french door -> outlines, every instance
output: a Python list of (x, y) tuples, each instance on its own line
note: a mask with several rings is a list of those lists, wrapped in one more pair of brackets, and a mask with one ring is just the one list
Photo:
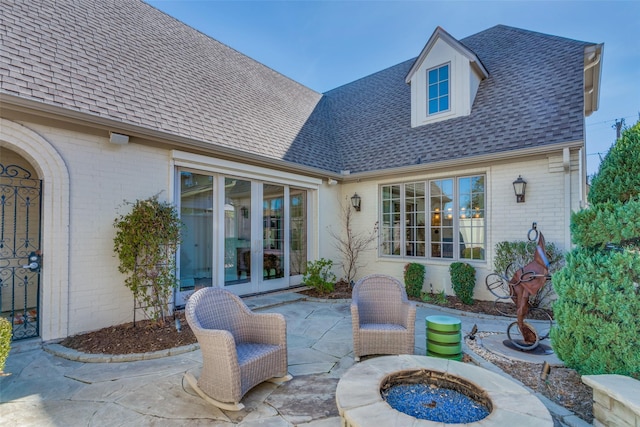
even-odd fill
[(185, 297), (198, 288), (206, 286), (224, 287), (237, 295), (244, 295), (286, 288), (301, 281), (301, 276), (305, 271), (307, 256), (308, 199), (306, 190), (285, 185), (227, 176), (216, 176), (185, 171), (180, 171), (180, 213), (185, 226), (178, 263), (180, 284), (176, 297), (176, 306), (184, 305)]

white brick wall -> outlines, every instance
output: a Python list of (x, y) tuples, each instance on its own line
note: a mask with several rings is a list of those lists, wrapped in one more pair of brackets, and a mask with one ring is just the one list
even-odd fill
[[(102, 135), (93, 135), (28, 123), (29, 128), (44, 136), (62, 157), (68, 168), (70, 183), (70, 195), (69, 214), (70, 219), (69, 242), (70, 255), (68, 284), (69, 306), (68, 316), (69, 320), (68, 331), (70, 335), (132, 320), (133, 308), (133, 298), (131, 292), (124, 286), (123, 277), (118, 271), (118, 262), (113, 249), (113, 239), (116, 233), (112, 223), (120, 213), (126, 214), (130, 209), (122, 204), (124, 200), (131, 202), (162, 192), (160, 198), (166, 200), (169, 193), (168, 188), (170, 168), (167, 151), (138, 144), (119, 146), (109, 144), (106, 130)], [(52, 286), (43, 280), (42, 286)], [(43, 315), (43, 322), (50, 321)], [(43, 310), (48, 302), (43, 301)], [(50, 183), (45, 180), (45, 188)]]
[[(107, 131), (88, 133), (31, 123), (20, 124), (3, 120), (0, 130), (2, 144), (30, 161), (44, 179), (43, 222), (44, 262), (42, 278), (42, 338), (49, 340), (132, 320), (133, 299), (117, 269), (118, 261), (113, 251), (114, 219), (129, 210), (121, 203), (146, 198), (161, 192), (160, 199), (167, 200), (171, 193), (171, 152), (133, 142), (123, 146), (109, 144)], [(567, 176), (557, 160), (563, 158), (560, 151), (549, 156), (539, 156), (506, 163), (478, 164), (471, 168), (433, 171), (382, 180), (365, 180), (335, 186), (321, 185), (310, 219), (315, 225), (311, 247), (315, 255), (341, 262), (327, 228), (341, 229), (339, 202), (350, 203), (350, 198), (356, 191), (362, 198), (362, 211), (353, 213), (353, 227), (356, 232), (369, 233), (379, 218), (379, 184), (483, 173), (487, 175), (487, 261), (471, 261), (477, 272), (476, 298), (491, 299), (491, 295), (484, 288), (484, 277), (493, 270), (493, 247), (501, 240), (524, 240), (532, 222), (536, 222), (548, 241), (568, 250), (569, 205), (575, 210), (579, 205), (579, 185), (576, 152), (571, 155), (571, 175)], [(376, 243), (373, 249), (361, 254), (361, 264), (356, 279), (372, 273), (386, 273), (402, 279), (405, 263), (417, 261), (426, 265), (425, 291), (432, 283), (434, 291), (452, 293), (448, 270), (450, 262), (425, 259), (379, 257)], [(516, 203), (512, 183), (520, 174), (527, 182), (526, 203)], [(343, 276), (338, 267), (335, 274)], [(565, 191), (567, 183), (571, 193)]]
[[(366, 181), (344, 184), (341, 189), (344, 196), (350, 196), (356, 191), (362, 198), (362, 211), (355, 214), (358, 219), (355, 230), (362, 231), (369, 228), (378, 220), (379, 184), (385, 184), (480, 173), (487, 173), (487, 242), (486, 261), (469, 261), (476, 269), (476, 281), (475, 298), (492, 300), (493, 296), (485, 288), (485, 278), (493, 269), (493, 249), (499, 241), (525, 240), (533, 222), (537, 223), (538, 228), (544, 235), (547, 242), (553, 242), (562, 251), (570, 249), (570, 242), (567, 238), (569, 226), (569, 212), (566, 206), (565, 177), (564, 168), (557, 168), (557, 159), (563, 160), (561, 150), (550, 159), (546, 156), (533, 157), (507, 163), (498, 163), (472, 169), (449, 170), (436, 174), (426, 172), (420, 176), (415, 174), (392, 179)], [(389, 274), (402, 279), (404, 265), (409, 262), (418, 262), (426, 265), (425, 291), (429, 291), (431, 283), (436, 293), (444, 289), (449, 295), (453, 293), (448, 269), (451, 262), (416, 258), (405, 258), (379, 257), (376, 249), (362, 254), (362, 266), (358, 272), (358, 278), (375, 273)], [(578, 151), (571, 155), (570, 204), (573, 209), (579, 209)], [(520, 174), (527, 182), (525, 203), (517, 203), (512, 183)]]

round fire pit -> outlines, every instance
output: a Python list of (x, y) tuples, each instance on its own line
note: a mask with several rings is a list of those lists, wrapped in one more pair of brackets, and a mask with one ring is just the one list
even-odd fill
[(465, 424), (478, 421), (488, 416), (492, 409), (492, 404), (485, 391), (471, 382), (460, 377), (451, 375), (445, 372), (424, 369), (399, 371), (391, 374), (382, 379), (381, 394), (384, 400), (394, 409), (419, 419), (442, 422), (446, 424)]
[[(542, 402), (522, 386), (500, 375), (471, 364), (425, 356), (407, 355), (374, 357), (353, 366), (343, 375), (338, 384), (336, 392), (336, 402), (344, 427), (365, 427), (373, 425), (380, 427), (404, 426), (425, 427), (443, 426), (444, 420), (422, 419), (397, 410), (382, 397), (390, 387), (399, 383), (412, 383), (455, 390), (475, 402), (485, 404), (489, 415), (476, 421), (463, 421), (469, 426), (493, 426), (516, 425), (554, 426), (552, 417)], [(436, 405), (443, 403), (432, 399), (418, 404)]]

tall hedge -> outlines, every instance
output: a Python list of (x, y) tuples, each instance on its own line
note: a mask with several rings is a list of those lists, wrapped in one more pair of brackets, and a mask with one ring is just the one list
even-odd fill
[(640, 330), (637, 323), (640, 318), (640, 211), (640, 122), (633, 127), (626, 130), (604, 159), (594, 180), (589, 195), (590, 207), (572, 215), (571, 222), (572, 240), (576, 246), (565, 258), (565, 267), (554, 274), (552, 280), (557, 299), (553, 306), (556, 325), (551, 332), (552, 345), (557, 355), (567, 366), (575, 369), (581, 374), (618, 374), (640, 377)]

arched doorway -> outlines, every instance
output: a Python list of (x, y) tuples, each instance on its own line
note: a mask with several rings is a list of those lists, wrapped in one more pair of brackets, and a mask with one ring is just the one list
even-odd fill
[(12, 340), (20, 340), (39, 336), (41, 249), (41, 205), (42, 183), (33, 167), (22, 157), (13, 151), (0, 148), (0, 223), (0, 316), (9, 320), (13, 327)]
[[(69, 229), (69, 205), (70, 201), (69, 180), (69, 172), (61, 155), (46, 138), (25, 125), (1, 118), (0, 120), (0, 164), (14, 164), (5, 160), (8, 155), (27, 163), (31, 176), (42, 182), (40, 194), (39, 246), (42, 254), (40, 269), (38, 273), (40, 283), (38, 309), (36, 316), (39, 337), (44, 341), (67, 337), (68, 333), (69, 317)], [(20, 274), (25, 273), (31, 280), (31, 269), (23, 269)], [(28, 296), (26, 306), (30, 305)]]

